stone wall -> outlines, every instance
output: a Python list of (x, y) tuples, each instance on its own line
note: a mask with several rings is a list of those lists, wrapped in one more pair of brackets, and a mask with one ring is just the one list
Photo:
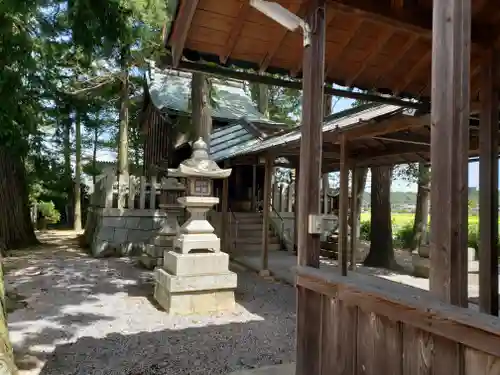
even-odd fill
[(91, 249), (92, 254), (97, 257), (117, 255), (140, 255), (144, 249), (145, 245), (149, 244), (156, 233), (165, 223), (167, 218), (167, 214), (164, 210), (138, 209), (96, 208), (94, 207), (89, 210), (88, 225), (86, 229), (86, 240)]

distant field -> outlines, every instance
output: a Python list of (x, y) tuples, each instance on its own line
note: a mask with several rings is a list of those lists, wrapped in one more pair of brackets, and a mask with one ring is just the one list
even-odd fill
[[(414, 218), (414, 214), (410, 213), (392, 213), (392, 219), (395, 225), (398, 226), (402, 226), (408, 223), (413, 223)], [(370, 219), (370, 212), (366, 212), (361, 214), (361, 221), (369, 221)], [(473, 216), (469, 216), (469, 224), (477, 224), (478, 222), (478, 217), (479, 216), (475, 215)]]

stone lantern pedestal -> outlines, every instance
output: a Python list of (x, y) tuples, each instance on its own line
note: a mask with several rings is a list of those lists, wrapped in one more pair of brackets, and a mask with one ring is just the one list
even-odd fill
[(175, 238), (172, 251), (165, 251), (164, 255), (163, 268), (155, 268), (155, 277), (156, 281), (154, 295), (159, 304), (169, 313), (178, 314), (199, 314), (235, 308), (234, 291), (237, 285), (237, 275), (229, 270), (229, 255), (220, 251), (220, 240), (216, 235), (213, 228), (206, 218), (207, 211), (219, 202), (218, 198), (210, 196), (211, 192), (211, 183), (210, 178), (226, 178), (231, 171), (219, 169), (216, 164), (209, 160), (204, 141), (198, 140), (193, 146), (193, 157), (182, 163), (178, 171), (187, 177), (189, 183), (188, 196), (179, 198), (179, 203), (183, 205), (190, 214), (189, 218), (180, 229), (180, 234)]

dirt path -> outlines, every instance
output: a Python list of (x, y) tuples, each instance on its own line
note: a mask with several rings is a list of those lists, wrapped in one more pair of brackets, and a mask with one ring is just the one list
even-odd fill
[(92, 259), (77, 248), (76, 233), (48, 231), (38, 236), (46, 245), (18, 252), (5, 260), (6, 287), (10, 294), (17, 296), (16, 310), (9, 314), (9, 329), (21, 374), (139, 375), (147, 374), (225, 374), (234, 371), (294, 361), (295, 351), (295, 292), (293, 287), (259, 278), (249, 273), (238, 273), (239, 283), (236, 295), (238, 305), (235, 311), (202, 316), (176, 317), (159, 310), (152, 300), (152, 273), (138, 268), (131, 259)]

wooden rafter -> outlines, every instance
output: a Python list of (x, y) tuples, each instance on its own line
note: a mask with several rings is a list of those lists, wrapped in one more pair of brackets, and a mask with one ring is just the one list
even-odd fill
[(250, 9), (250, 5), (248, 1), (244, 1), (240, 6), (237, 17), (234, 21), (233, 25), (223, 51), (220, 56), (220, 60), (222, 64), (225, 64), (233, 51), (235, 47), (240, 35), (244, 25), (245, 20)]
[(406, 89), (411, 83), (417, 74), (425, 67), (430, 63), (432, 56), (432, 50), (430, 49), (423, 55), (422, 55), (418, 61), (410, 70), (405, 76), (401, 84), (397, 86), (395, 90), (395, 94), (398, 95)]
[(360, 66), (348, 81), (347, 80), (346, 86), (350, 87), (365, 70), (373, 61), (378, 55), (381, 49), (383, 49), (393, 35), (393, 31), (388, 29), (384, 29), (384, 30), (380, 35), (376, 43), (372, 44), (371, 48), (367, 56), (363, 62)]
[[(279, 49), (289, 32), (289, 30), (283, 27), (280, 31), (276, 39), (273, 40), (271, 47), (266, 53), (259, 64), (259, 68), (260, 72), (266, 71), (269, 65)], [(303, 17), (307, 10), (308, 6), (309, 0), (303, 0), (303, 1), (297, 10), (297, 4), (293, 4), (292, 12), (297, 14), (299, 17)]]
[(189, 31), (199, 0), (181, 0), (180, 6), (172, 34), (170, 38), (170, 43), (172, 50), (172, 58), (173, 66), (177, 67), (181, 59)]
[[(393, 9), (387, 6), (383, 6), (377, 2), (370, 0), (350, 0), (347, 4), (342, 0), (330, 0), (329, 7), (345, 13), (357, 14), (367, 19), (380, 23), (388, 25), (400, 30), (409, 31), (424, 37), (430, 40), (432, 36), (432, 12), (425, 9), (419, 6), (409, 6), (403, 9)], [(473, 43), (486, 47), (490, 45), (493, 41), (490, 27), (484, 26), (473, 25), (471, 31)]]
[(390, 64), (385, 68), (383, 73), (376, 78), (375, 85), (376, 88), (379, 84), (382, 78), (388, 76), (393, 77), (393, 72), (400, 64), (400, 63), (406, 55), (416, 43), (419, 38), (418, 35), (412, 34), (409, 37), (409, 38), (400, 51), (398, 56), (393, 59), (391, 64)]
[(360, 18), (356, 18), (351, 24), (351, 28), (349, 30), (348, 34), (341, 44), (339, 48), (337, 53), (333, 56), (329, 56), (329, 62), (326, 69), (326, 77), (329, 77), (336, 65), (335, 63), (337, 58), (341, 57), (343, 53), (352, 41), (363, 21), (364, 20)]

